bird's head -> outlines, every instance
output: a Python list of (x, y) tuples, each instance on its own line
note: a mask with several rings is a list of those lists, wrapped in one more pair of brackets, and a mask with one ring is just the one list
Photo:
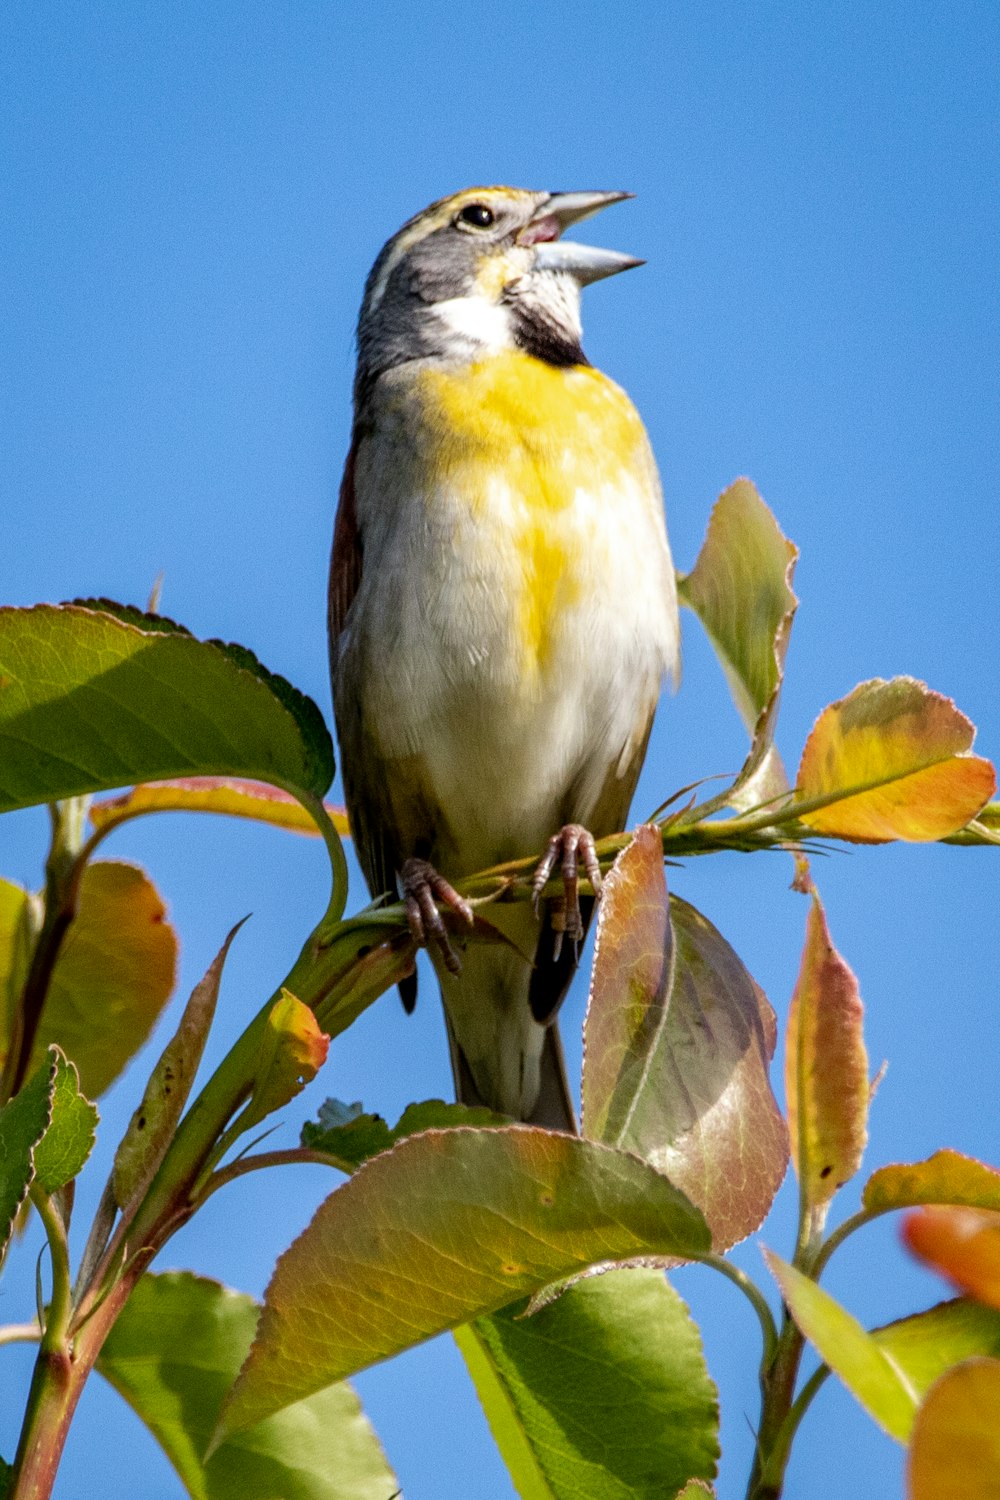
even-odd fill
[(566, 365), (586, 362), (581, 348), (580, 293), (584, 285), (643, 263), (634, 257), (562, 239), (564, 229), (631, 195), (621, 192), (543, 193), (505, 187), (470, 188), (435, 203), (413, 218), (383, 247), (368, 278), (358, 324), (358, 400), (384, 370), (418, 358), (475, 359), (505, 349), (520, 348), (551, 363)]

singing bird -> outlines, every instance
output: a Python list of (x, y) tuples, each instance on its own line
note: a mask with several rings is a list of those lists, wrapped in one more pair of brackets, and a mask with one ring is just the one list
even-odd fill
[[(555, 1020), (595, 898), (577, 892), (581, 877), (600, 890), (593, 840), (623, 827), (664, 678), (678, 667), (676, 590), (657, 470), (643, 423), (624, 391), (587, 361), (581, 346), (581, 288), (642, 263), (633, 257), (563, 239), (563, 230), (629, 195), (619, 192), (548, 193), (493, 187), (468, 189), (430, 205), (386, 243), (368, 276), (359, 317), (353, 429), (335, 524), (329, 603), (334, 704), (348, 809), (358, 856), (372, 895), (399, 891), (416, 940), (427, 945), (440, 981), (458, 1099), (553, 1128), (576, 1129)], [(506, 941), (468, 943), (442, 924), (439, 905), (471, 922), (472, 910), (452, 885), (466, 874), (544, 850), (534, 882), (536, 902), (494, 902), (483, 913)], [(562, 871), (562, 895), (542, 896), (555, 869)], [(416, 1001), (415, 974), (400, 987), (408, 1010)]]

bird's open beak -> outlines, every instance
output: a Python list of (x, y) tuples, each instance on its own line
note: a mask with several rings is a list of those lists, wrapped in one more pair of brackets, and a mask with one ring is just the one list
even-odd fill
[(518, 238), (518, 244), (535, 246), (535, 269), (558, 271), (572, 275), (580, 285), (584, 285), (644, 264), (642, 260), (625, 254), (561, 239), (564, 230), (610, 205), (632, 196), (624, 191), (610, 192), (552, 193), (540, 206)]

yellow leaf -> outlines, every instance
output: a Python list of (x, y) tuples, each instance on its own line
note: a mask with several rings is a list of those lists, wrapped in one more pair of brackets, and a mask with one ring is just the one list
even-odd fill
[(81, 1089), (90, 1099), (103, 1093), (146, 1039), (173, 989), (178, 944), (162, 899), (147, 875), (139, 867), (123, 862), (96, 862), (87, 866), (82, 877), (77, 912), (55, 964), (30, 1066), (37, 1068), (50, 1044), (56, 1044), (78, 1067)]
[(868, 1060), (863, 1038), (863, 1008), (855, 976), (832, 944), (820, 898), (814, 895), (809, 915), (801, 966), (789, 1013), (786, 1054), (786, 1091), (793, 1160), (808, 1204), (825, 1204), (859, 1168), (867, 1138), (866, 1125), (869, 1099)]
[(806, 743), (798, 773), (797, 796), (803, 802), (830, 797), (830, 804), (801, 814), (801, 822), (815, 831), (857, 842), (924, 841), (945, 838), (964, 826), (989, 801), (997, 785), (991, 762), (970, 753), (975, 728), (951, 701), (910, 677), (864, 682), (821, 714)]
[(892, 1164), (874, 1172), (863, 1190), (863, 1205), (869, 1212), (878, 1213), (924, 1204), (945, 1204), (994, 1209), (1000, 1209), (1000, 1172), (972, 1158), (945, 1148), (924, 1161), (912, 1164)]
[(974, 1358), (952, 1367), (935, 1383), (918, 1412), (914, 1427), (908, 1465), (908, 1494), (911, 1500), (999, 1500), (1000, 1485), (1000, 1361), (987, 1358)]
[[(229, 815), (263, 822), (306, 835), (316, 835), (319, 831), (312, 817), (295, 797), (280, 789), (260, 782), (223, 777), (204, 776), (140, 784), (124, 794), (94, 802), (90, 810), (90, 820), (96, 828), (110, 827), (146, 813), (165, 811), (202, 812)], [(324, 804), (339, 834), (344, 838), (350, 833), (345, 809), (330, 804)]]

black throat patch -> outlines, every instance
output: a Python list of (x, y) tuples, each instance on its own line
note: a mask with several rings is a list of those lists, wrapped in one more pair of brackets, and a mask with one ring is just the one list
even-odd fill
[(509, 302), (511, 330), (516, 346), (525, 352), (551, 365), (558, 367), (583, 366), (589, 365), (578, 337), (553, 317), (549, 316), (544, 306), (536, 302), (521, 298), (511, 298)]

